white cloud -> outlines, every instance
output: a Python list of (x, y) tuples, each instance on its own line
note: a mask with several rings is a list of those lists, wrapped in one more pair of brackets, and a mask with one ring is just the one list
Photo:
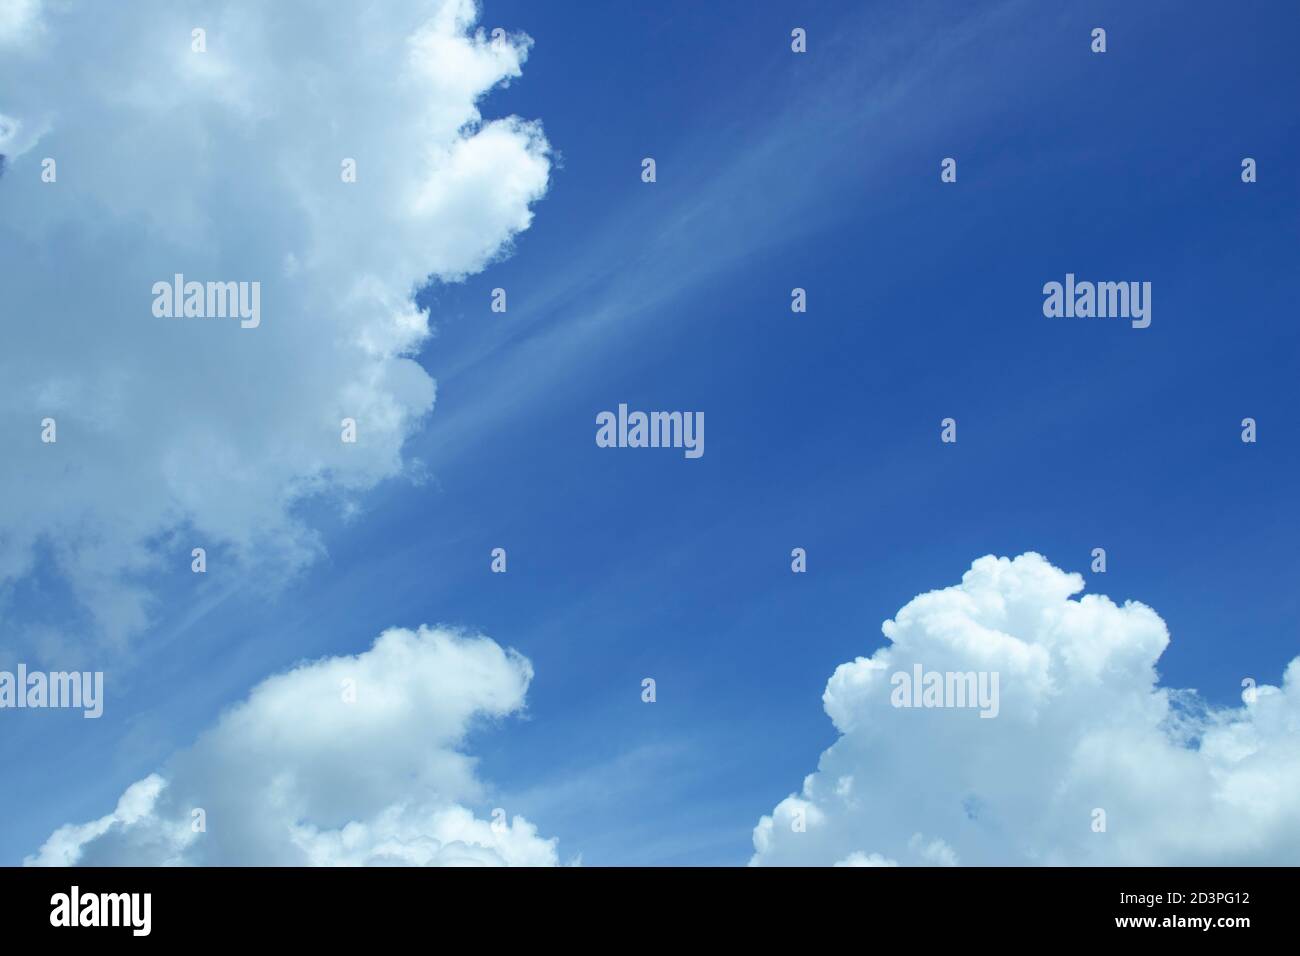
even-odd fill
[[(547, 188), (551, 155), (539, 125), (514, 118), (483, 122), (477, 104), (487, 92), (519, 76), (531, 41), (519, 35), (494, 43), (475, 27), (472, 0), (398, 0), (384, 4), (186, 4), (163, 0), (119, 5), (107, 16), (78, 1), (40, 7), (9, 1), (0, 20), (3, 36), (25, 35), (22, 57), (0, 56), (0, 151), (8, 155), (0, 190), (0, 302), (8, 338), (0, 362), (0, 439), (11, 464), (0, 473), (0, 587), (21, 579), (47, 556), (110, 640), (119, 643), (149, 621), (151, 576), (187, 566), (191, 547), (222, 548), (259, 580), (289, 573), (316, 558), (322, 545), (300, 512), (301, 504), (323, 494), (340, 505), (386, 478), (417, 473), (401, 449), (434, 406), (435, 383), (412, 357), (429, 337), (428, 321), (410, 299), (428, 276), (457, 281), (506, 253)], [(152, 315), (152, 285), (179, 273), (198, 281), (260, 281), (262, 322), (255, 330), (224, 319), (164, 319)], [(57, 419), (58, 444), (40, 443), (40, 421)], [(358, 444), (340, 442), (340, 421), (357, 420)], [(57, 183), (41, 183), (41, 160), (57, 161)], [(191, 30), (206, 29), (207, 53), (191, 51)], [(357, 183), (340, 181), (344, 158), (357, 161)]]
[(851, 854), (843, 860), (837, 861), (834, 865), (838, 867), (894, 867), (898, 866), (897, 862), (885, 858), (877, 854), (867, 854), (856, 852)]
[[(59, 827), (26, 865), (555, 865), (556, 840), (542, 838), (524, 817), (482, 819), (464, 805), (486, 799), (473, 759), (461, 751), (468, 731), (483, 719), (502, 718), (520, 711), (533, 673), (528, 660), (486, 638), (424, 628), (387, 630), (365, 654), (312, 661), (263, 681), (165, 769), (130, 786), (110, 815), (86, 824)], [(205, 811), (206, 832), (195, 832), (193, 810)], [(344, 700), (344, 681), (354, 681), (355, 701)]]
[[(919, 595), (882, 626), (889, 645), (835, 669), (822, 699), (841, 736), (823, 755), (799, 793), (784, 800), (754, 828), (754, 864), (934, 865), (1059, 864), (1165, 865), (1294, 863), (1300, 855), (1300, 657), (1289, 664), (1281, 688), (1263, 685), (1243, 695), (1243, 707), (1208, 708), (1194, 692), (1159, 687), (1156, 663), (1169, 641), (1166, 625), (1152, 609), (1134, 601), (1118, 606), (1103, 595), (1076, 597), (1085, 582), (1029, 552), (1013, 560), (988, 556), (975, 561), (958, 586)], [(891, 705), (891, 676), (919, 664), (927, 671), (999, 672), (1000, 711), (992, 720), (969, 708), (904, 708)], [(1105, 832), (1094, 832), (1094, 810), (1105, 811)]]
[(0, 0), (0, 48), (17, 45), (23, 42), (30, 42), (40, 27), (41, 0)]

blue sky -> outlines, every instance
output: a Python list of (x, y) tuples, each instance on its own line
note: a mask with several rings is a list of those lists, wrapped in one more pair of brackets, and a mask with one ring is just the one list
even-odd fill
[[(4, 713), (0, 862), (17, 863), (65, 821), (93, 819), (265, 677), (305, 659), (361, 652), (385, 627), (445, 624), (483, 633), (527, 656), (535, 670), (524, 716), (478, 726), (469, 741), (492, 792), (475, 810), (520, 812), (587, 864), (741, 864), (751, 856), (754, 823), (798, 786), (836, 736), (820, 697), (835, 666), (884, 645), (879, 625), (920, 593), (957, 583), (976, 557), (1037, 551), (1096, 592), (1154, 607), (1173, 638), (1158, 667), (1164, 685), (1196, 689), (1216, 707), (1237, 703), (1243, 676), (1276, 685), (1296, 649), (1297, 587), (1295, 255), (1300, 234), (1295, 10), (1288, 4), (958, 4), (954, 3), (589, 5), (485, 1), (481, 24), (526, 32), (535, 42), (520, 78), (482, 101), (483, 115), (539, 118), (558, 158), (547, 193), (508, 256), (461, 282), (433, 281), (417, 293), (436, 331), (417, 358), (438, 386), (435, 410), (404, 446), (428, 479), (382, 481), (345, 518), (329, 500), (299, 506), (328, 553), (270, 595), (236, 572), (191, 576), (180, 544), (172, 570), (152, 576), (154, 618), (125, 659), (113, 658), (110, 708), (94, 723), (75, 713)], [(706, 454), (596, 448), (594, 414), (624, 401), (634, 408), (704, 410)], [(1153, 324), (1044, 318), (1041, 287), (1066, 275), (1153, 283)], [(19, 624), (37, 614), (77, 627), (57, 571), (44, 565), (10, 587), (4, 616)], [(807, 548), (808, 573), (790, 574), (790, 548)], [(807, 28), (809, 53), (790, 53), (791, 27)], [(493, 547), (508, 549), (509, 573), (489, 573)], [(939, 421), (957, 419), (959, 442), (940, 444)], [(1107, 549), (1107, 573), (1087, 573), (1093, 547)], [(939, 161), (957, 158), (958, 182), (940, 183)], [(794, 286), (808, 289), (808, 313), (790, 313)], [(1258, 420), (1258, 443), (1239, 441), (1244, 416)], [(1109, 34), (1104, 56), (1088, 50), (1093, 26)], [(507, 314), (488, 310), (494, 287), (508, 290)], [(1259, 182), (1240, 182), (1244, 156), (1258, 160)], [(640, 182), (642, 157), (656, 158), (657, 183)], [(655, 705), (640, 701), (645, 676), (658, 681)]]

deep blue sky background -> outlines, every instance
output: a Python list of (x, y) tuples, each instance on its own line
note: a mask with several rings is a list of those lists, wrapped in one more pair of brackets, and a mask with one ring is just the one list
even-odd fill
[[(0, 796), (0, 862), (17, 863), (61, 823), (103, 816), (118, 796), (264, 677), (305, 657), (359, 652), (386, 626), (448, 623), (481, 631), (529, 656), (536, 669), (528, 718), (485, 729), (471, 742), (503, 808), (526, 815), (587, 863), (743, 863), (756, 819), (798, 786), (834, 735), (819, 698), (833, 667), (880, 646), (879, 624), (916, 594), (955, 583), (976, 556), (1035, 550), (1088, 578), (1089, 590), (1152, 605), (1171, 628), (1163, 681), (1230, 704), (1246, 676), (1274, 684), (1298, 647), (1296, 255), (1300, 238), (1299, 11), (1294, 3), (722, 3), (588, 4), (485, 0), (484, 26), (526, 31), (537, 41), (521, 80), (485, 101), (484, 114), (538, 117), (564, 161), (513, 257), (463, 284), (422, 290), (439, 333), (420, 360), (439, 382), (438, 407), (409, 452), (428, 466), (425, 485), (387, 484), (347, 523), (328, 504), (318, 508), (330, 555), (273, 602), (218, 574), (176, 576), (108, 714), (89, 731), (75, 712), (10, 724)], [(597, 449), (593, 417), (618, 405), (706, 412), (706, 455)], [(1072, 271), (1082, 278), (1153, 282), (1153, 324), (1043, 318), (1041, 286)], [(489, 573), (489, 551), (508, 548), (509, 574)], [(790, 53), (791, 27), (808, 29), (809, 54)], [(939, 443), (939, 421), (958, 419), (958, 445)], [(809, 550), (808, 574), (789, 573), (793, 546)], [(789, 312), (791, 287), (808, 289), (808, 314)], [(1087, 574), (1092, 547), (1109, 554), (1105, 576)], [(489, 312), (490, 289), (508, 289), (508, 314)], [(958, 159), (958, 183), (940, 184), (939, 161)], [(641, 157), (657, 158), (658, 183), (640, 183)], [(1108, 29), (1108, 53), (1089, 52), (1092, 27)], [(1240, 183), (1242, 157), (1258, 160), (1259, 183)], [(1239, 441), (1244, 416), (1259, 421), (1258, 444)], [(644, 676), (658, 680), (658, 703), (640, 702)]]

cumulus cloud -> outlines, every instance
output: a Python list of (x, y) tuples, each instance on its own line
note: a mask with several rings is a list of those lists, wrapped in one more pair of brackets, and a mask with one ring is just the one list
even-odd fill
[(41, 0), (3, 0), (0, 4), (0, 48), (15, 46), (24, 41), (30, 41), (40, 25)]
[[(1156, 663), (1170, 641), (1166, 625), (1153, 609), (1131, 600), (1119, 606), (1103, 595), (1083, 595), (1083, 577), (1057, 569), (1041, 556), (1029, 552), (1012, 560), (987, 556), (975, 561), (959, 585), (916, 596), (881, 628), (890, 644), (837, 668), (822, 695), (825, 709), (841, 736), (820, 758), (818, 769), (754, 829), (754, 865), (934, 865), (1063, 864), (1102, 865), (1295, 864), (1300, 854), (1300, 657), (1288, 665), (1281, 686), (1247, 687), (1241, 707), (1214, 708), (1192, 691), (1159, 687)], [(997, 673), (1000, 704), (996, 718), (984, 719), (976, 707), (902, 707), (902, 674), (913, 675), (918, 664), (924, 673)]]
[(264, 681), (164, 769), (128, 787), (112, 813), (90, 823), (60, 827), (26, 865), (549, 865), (557, 863), (556, 840), (539, 837), (536, 827), (520, 816), (482, 819), (465, 805), (486, 798), (472, 758), (461, 750), (468, 732), (480, 722), (520, 712), (532, 674), (530, 661), (484, 637), (425, 628), (386, 630), (364, 654), (309, 662)]
[[(549, 185), (550, 151), (540, 126), (515, 117), (485, 121), (478, 106), (486, 93), (519, 77), (531, 42), (521, 34), (493, 40), (477, 27), (473, 0), (398, 0), (380, 5), (310, 1), (231, 5), (145, 0), (104, 10), (86, 1), (0, 3), (0, 44), (17, 45), (0, 58), (0, 249), (0, 309), (8, 335), (0, 361), (0, 437), (11, 463), (0, 474), (0, 586), (11, 585), (48, 560), (110, 641), (118, 644), (149, 622), (152, 574), (187, 565), (192, 546), (219, 547), (242, 566), (290, 573), (318, 556), (322, 544), (301, 513), (304, 502), (323, 497), (342, 508), (384, 479), (419, 473), (401, 449), (434, 406), (435, 384), (413, 357), (430, 336), (428, 316), (414, 308), (412, 293), (429, 278), (458, 281), (507, 253)], [(261, 282), (261, 326), (244, 330), (237, 320), (155, 317), (152, 286), (179, 273), (192, 282)], [(344, 417), (357, 422), (356, 444), (339, 441)], [(57, 443), (40, 441), (45, 417), (57, 423)], [(356, 162), (356, 183), (343, 182), (343, 162)], [(55, 182), (41, 181), (46, 158), (54, 161)], [(205, 53), (193, 50), (196, 29), (203, 29)]]

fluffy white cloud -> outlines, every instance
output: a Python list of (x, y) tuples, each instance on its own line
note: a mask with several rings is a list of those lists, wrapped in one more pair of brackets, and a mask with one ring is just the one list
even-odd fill
[[(824, 707), (842, 736), (825, 752), (800, 792), (785, 799), (755, 827), (753, 864), (934, 865), (973, 864), (1294, 864), (1300, 853), (1300, 657), (1289, 663), (1281, 688), (1263, 685), (1243, 693), (1243, 707), (1209, 708), (1193, 692), (1159, 687), (1156, 663), (1170, 640), (1164, 622), (1152, 609), (1134, 601), (1118, 606), (1103, 595), (1075, 596), (1085, 588), (1081, 575), (1062, 572), (1034, 553), (1011, 559), (988, 556), (975, 561), (959, 585), (917, 596), (882, 626), (889, 645), (837, 668), (823, 695)], [(977, 708), (894, 706), (903, 688), (895, 673), (913, 674), (916, 664), (927, 672), (998, 673), (998, 716), (984, 719)], [(1096, 810), (1105, 812), (1105, 832), (1095, 832)]]
[[(502, 718), (521, 710), (533, 670), (528, 660), (486, 638), (423, 628), (387, 630), (365, 654), (318, 660), (265, 680), (163, 770), (129, 787), (110, 815), (86, 824), (60, 827), (26, 863), (33, 865), (555, 865), (556, 840), (540, 838), (535, 827), (522, 817), (481, 819), (464, 805), (486, 798), (472, 758), (461, 751), (467, 732), (484, 718)], [(194, 810), (203, 809), (207, 831), (196, 832)]]
[[(428, 317), (412, 304), (412, 294), (429, 276), (457, 281), (507, 252), (546, 189), (552, 162), (540, 126), (515, 118), (483, 121), (477, 104), (487, 92), (519, 76), (531, 41), (517, 34), (494, 42), (476, 27), (473, 0), (404, 0), (375, 4), (292, 2), (232, 5), (143, 0), (105, 10), (83, 0), (46, 4), (8, 0), (0, 5), (0, 42), (12, 46), (0, 60), (0, 315), (7, 337), (0, 359), (0, 440), (10, 464), (0, 472), (0, 587), (24, 578), (42, 558), (51, 561), (109, 638), (119, 642), (148, 622), (151, 574), (187, 566), (192, 546), (222, 547), (245, 567), (290, 572), (316, 557), (322, 546), (300, 512), (303, 503), (325, 494), (340, 505), (386, 478), (419, 472), (402, 454), (403, 443), (434, 406), (435, 383), (412, 357), (429, 336)], [(152, 286), (179, 273), (193, 281), (261, 282), (261, 325), (244, 330), (235, 319), (155, 318)], [(41, 420), (57, 420), (57, 444), (41, 444)], [(357, 420), (357, 444), (340, 442), (340, 421)], [(357, 182), (342, 182), (343, 160), (356, 160)], [(57, 182), (41, 181), (45, 158), (56, 161)], [(194, 29), (205, 30), (206, 53), (191, 49)]]
[(40, 0), (0, 0), (0, 47), (15, 46), (21, 42), (31, 40), (40, 23)]

